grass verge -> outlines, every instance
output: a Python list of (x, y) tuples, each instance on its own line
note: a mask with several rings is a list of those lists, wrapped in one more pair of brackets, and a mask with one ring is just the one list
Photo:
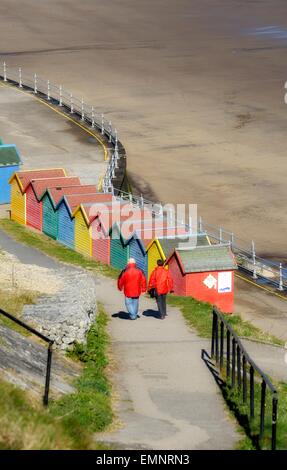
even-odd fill
[[(242, 394), (236, 387), (232, 390), (229, 380), (222, 388), (223, 395), (229, 408), (237, 419), (240, 425), (244, 430), (247, 435), (238, 442), (237, 449), (242, 450), (256, 450), (260, 449), (267, 450), (271, 450), (272, 424), (272, 395), (267, 387), (266, 394), (265, 419), (265, 426), (264, 437), (261, 442), (259, 441), (260, 419), (261, 393), (261, 384), (258, 380), (254, 385), (254, 397), (255, 417), (251, 422), (249, 416), (249, 396), (246, 403), (243, 403)], [(271, 380), (277, 390), (279, 398), (278, 405), (277, 428), (277, 437), (276, 442), (278, 450), (287, 450), (287, 384)]]
[(110, 388), (105, 371), (108, 362), (107, 358), (108, 336), (106, 330), (108, 318), (101, 305), (99, 308), (96, 321), (89, 331), (86, 345), (76, 345), (70, 355), (85, 363), (83, 374), (77, 379), (75, 392), (51, 403), (47, 409), (37, 406), (28, 393), (18, 389), (12, 385), (0, 380), (0, 449), (21, 450), (35, 449), (44, 450), (58, 450), (62, 449), (75, 450), (102, 449), (102, 445), (95, 442), (93, 438), (93, 433), (104, 430), (112, 421), (112, 414)]
[[(0, 288), (0, 305), (1, 309), (17, 317), (21, 317), (22, 311), (24, 306), (30, 304), (35, 304), (38, 297), (36, 293), (19, 289), (8, 290), (4, 290)], [(0, 324), (4, 325), (12, 329), (17, 331), (23, 335), (28, 336), (29, 332), (23, 328), (12, 321), (6, 318), (2, 315), (0, 315)]]
[[(168, 303), (173, 306), (178, 307), (182, 312), (184, 317), (189, 325), (196, 329), (196, 330), (201, 337), (207, 338), (211, 338), (212, 326), (212, 305), (204, 302), (200, 302), (190, 297), (168, 296)], [(241, 317), (237, 315), (231, 315), (226, 317), (230, 325), (238, 336), (282, 346), (284, 346), (284, 342), (274, 336), (264, 332), (250, 323), (241, 319)]]
[(27, 246), (37, 249), (51, 257), (59, 261), (84, 268), (90, 271), (93, 271), (115, 279), (118, 277), (119, 271), (107, 265), (100, 263), (64, 246), (43, 234), (35, 231), (13, 221), (6, 219), (0, 219), (0, 228), (15, 240)]

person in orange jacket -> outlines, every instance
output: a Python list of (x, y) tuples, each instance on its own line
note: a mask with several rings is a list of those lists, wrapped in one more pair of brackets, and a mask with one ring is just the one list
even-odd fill
[(173, 291), (173, 280), (169, 271), (169, 270), (165, 269), (164, 264), (162, 260), (157, 260), (157, 267), (152, 271), (149, 282), (148, 287), (148, 291), (155, 289), (155, 296), (160, 316), (161, 319), (163, 319), (167, 316), (166, 309), (166, 297), (168, 293)]
[(141, 294), (146, 292), (146, 279), (144, 274), (136, 265), (136, 261), (132, 258), (130, 258), (126, 267), (121, 273), (118, 279), (118, 288), (120, 291), (124, 290), (125, 300), (125, 304), (129, 314), (131, 320), (134, 320), (138, 318), (139, 298)]

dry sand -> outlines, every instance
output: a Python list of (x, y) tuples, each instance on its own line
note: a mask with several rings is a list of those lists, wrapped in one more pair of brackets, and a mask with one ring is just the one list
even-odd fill
[[(131, 177), (142, 187), (154, 191), (157, 197), (166, 202), (198, 203), (200, 212), (206, 220), (229, 228), (245, 239), (255, 239), (262, 253), (286, 257), (286, 148), (287, 107), (284, 103), (284, 84), (287, 79), (286, 53), (287, 41), (287, 0), (216, 0), (108, 0), (88, 0), (81, 2), (74, 0), (0, 0), (0, 56), (10, 65), (17, 65), (64, 85), (108, 115), (118, 127), (120, 136), (128, 151), (128, 166)], [(255, 28), (275, 26), (280, 30), (261, 30), (259, 34), (254, 34)]]

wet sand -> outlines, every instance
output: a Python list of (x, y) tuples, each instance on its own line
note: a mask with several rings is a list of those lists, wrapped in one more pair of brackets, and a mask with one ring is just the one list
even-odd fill
[(285, 0), (217, 0), (108, 0), (87, 0), (81, 3), (75, 0), (27, 0), (20, 2), (13, 0), (2, 0), (0, 6), (0, 57), (10, 65), (21, 66), (26, 70), (62, 83), (69, 89), (104, 111), (117, 127), (128, 154), (128, 168), (132, 179), (147, 191), (153, 191), (158, 198), (165, 202), (198, 203), (200, 214), (209, 222), (226, 227), (247, 240), (255, 239), (262, 254), (286, 257), (286, 194), (287, 161), (286, 149), (287, 107), (284, 102), (284, 84), (287, 79), (287, 5)]

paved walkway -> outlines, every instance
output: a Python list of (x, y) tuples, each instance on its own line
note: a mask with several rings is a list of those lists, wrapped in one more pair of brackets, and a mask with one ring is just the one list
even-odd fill
[(116, 363), (114, 374), (117, 396), (117, 411), (123, 424), (121, 428), (112, 433), (102, 435), (101, 439), (110, 443), (117, 443), (120, 447), (158, 449), (232, 449), (239, 437), (235, 429), (235, 425), (229, 418), (224, 406), (223, 400), (211, 374), (201, 359), (201, 348), (208, 348), (208, 342), (199, 338), (187, 327), (180, 312), (176, 309), (169, 309), (169, 315), (164, 321), (158, 320), (154, 301), (143, 296), (141, 300), (141, 318), (133, 322), (126, 318), (122, 294), (116, 291), (115, 282), (105, 278), (98, 278), (98, 297), (112, 318), (110, 329), (112, 340), (112, 353)]

